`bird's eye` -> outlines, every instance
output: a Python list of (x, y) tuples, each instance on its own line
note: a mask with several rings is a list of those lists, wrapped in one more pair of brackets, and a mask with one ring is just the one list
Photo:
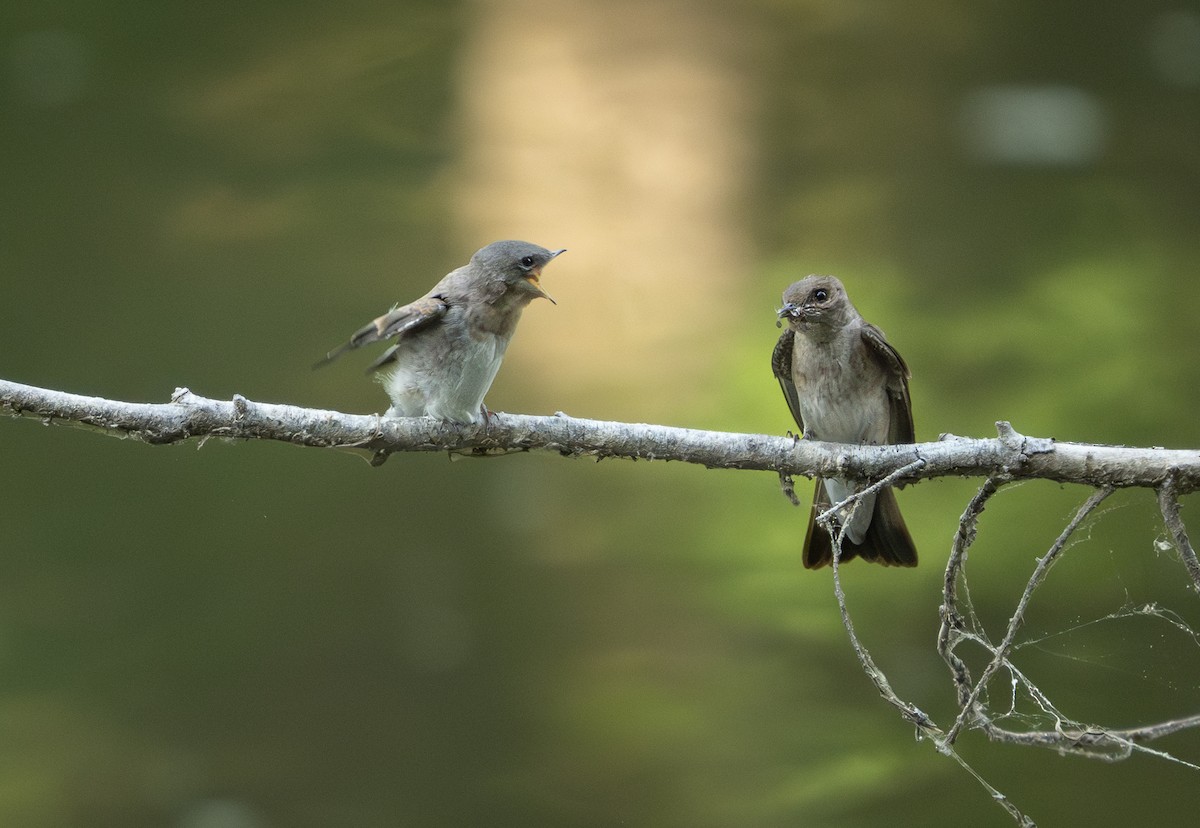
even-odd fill
[(828, 298), (828, 292), (824, 289), (818, 289), (813, 292), (813, 298), (818, 302), (825, 302)]
[(520, 261), (520, 265), (524, 268), (529, 269), (534, 265), (535, 261), (534, 256), (524, 256)]

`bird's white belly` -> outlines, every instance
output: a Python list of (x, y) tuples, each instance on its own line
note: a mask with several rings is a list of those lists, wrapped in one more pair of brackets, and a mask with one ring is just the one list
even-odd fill
[(813, 406), (806, 411), (802, 405), (802, 412), (807, 432), (815, 439), (829, 442), (854, 444), (868, 441), (864, 437), (872, 425), (862, 410), (851, 406), (836, 406), (826, 405), (819, 407)]
[(383, 377), (383, 384), (393, 404), (387, 413), (392, 416), (425, 416), (461, 423), (480, 421), (483, 401), (502, 363), (506, 343), (494, 336), (486, 336), (465, 347), (457, 348), (439, 360), (436, 354), (430, 354), (428, 359), (401, 359), (398, 366)]

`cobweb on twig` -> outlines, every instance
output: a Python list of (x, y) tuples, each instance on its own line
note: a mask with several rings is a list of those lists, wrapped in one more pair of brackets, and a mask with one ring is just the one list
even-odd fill
[[(972, 603), (966, 571), (968, 552), (976, 538), (979, 519), (990, 500), (1009, 480), (990, 476), (973, 496), (960, 519), (945, 572), (937, 651), (949, 668), (958, 712), (953, 722), (943, 729), (913, 703), (898, 696), (855, 632), (839, 572), (840, 536), (835, 533), (834, 590), (844, 624), (861, 665), (884, 699), (916, 726), (918, 738), (929, 739), (939, 751), (966, 769), (1019, 825), (1034, 826), (1033, 820), (973, 769), (957, 752), (955, 745), (966, 730), (981, 730), (990, 740), (1023, 746), (1050, 748), (1060, 753), (1115, 763), (1138, 752), (1200, 771), (1200, 765), (1147, 744), (1159, 738), (1200, 725), (1200, 713), (1133, 727), (1119, 727), (1073, 718), (1030, 678), (1015, 656), (1025, 648), (1044, 647), (1048, 640), (1096, 624), (1144, 618), (1166, 625), (1200, 650), (1200, 635), (1177, 613), (1153, 603), (1128, 602), (1099, 618), (1076, 623), (1066, 630), (1021, 639), (1020, 635), (1036, 593), (1045, 584), (1051, 569), (1090, 527), (1088, 521), (1115, 489), (1099, 486), (1084, 501), (1043, 556), (1038, 559), (997, 641), (986, 629)], [(1200, 593), (1200, 565), (1179, 513), (1178, 493), (1171, 478), (1157, 489), (1159, 509), (1168, 535), (1154, 543), (1158, 550), (1173, 549), (1189, 575), (1191, 592)], [(975, 659), (980, 651), (985, 664), (974, 676), (966, 660), (968, 648)], [(842, 503), (820, 516), (827, 520)]]

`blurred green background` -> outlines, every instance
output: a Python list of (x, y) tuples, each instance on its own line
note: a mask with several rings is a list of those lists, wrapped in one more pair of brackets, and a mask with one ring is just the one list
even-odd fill
[[(65, 2), (0, 7), (0, 377), (123, 400), (167, 401), (173, 389), (373, 413), (387, 404), (353, 358), (314, 374), (311, 362), (391, 303), (413, 299), (486, 242), (510, 236), (568, 249), (543, 282), (559, 303), (531, 306), (488, 401), (494, 409), (781, 434), (793, 426), (768, 367), (781, 289), (809, 272), (833, 272), (910, 362), (918, 436), (992, 435), (998, 418), (1029, 434), (1082, 441), (1197, 447), (1200, 370), (1200, 8), (1194, 3), (691, 2), (686, 0), (173, 4)], [(375, 469), (353, 453), (212, 441), (160, 449), (15, 419), (0, 429), (0, 824), (28, 826), (890, 826), (1012, 824), (965, 772), (921, 743), (860, 674), (837, 617), (828, 573), (800, 569), (804, 511), (786, 503), (773, 476), (661, 464), (571, 461), (543, 455), (450, 463), (444, 456), (399, 455)], [(1155, 601), (1198, 630), (1200, 615), (1147, 492), (1123, 492), (1089, 525), (1030, 609), (1024, 667), (1069, 717), (1122, 727), (1198, 711), (1200, 662), (1195, 635), (1152, 617), (1107, 617)], [(934, 652), (942, 569), (958, 516), (979, 481), (941, 479), (900, 494), (923, 564), (904, 573), (854, 564), (843, 572), (860, 634), (901, 693), (946, 725), (954, 714), (948, 673)], [(1200, 802), (1197, 771), (1143, 755), (1112, 765), (992, 744), (968, 732), (961, 751), (992, 782), (1043, 825), (1193, 825)], [(1087, 492), (1030, 482), (1002, 493), (986, 511), (970, 567), (975, 608), (996, 638), (1030, 570)], [(1154, 745), (1200, 763), (1200, 735), (1191, 732)], [(1003, 676), (991, 702), (1010, 707)]]

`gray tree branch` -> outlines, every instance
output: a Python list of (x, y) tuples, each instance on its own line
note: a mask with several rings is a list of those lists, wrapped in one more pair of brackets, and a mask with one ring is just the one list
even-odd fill
[(543, 450), (570, 456), (672, 460), (719, 468), (774, 471), (785, 474), (838, 476), (879, 480), (906, 468), (905, 480), (954, 475), (1045, 479), (1060, 482), (1115, 487), (1170, 485), (1176, 495), (1200, 489), (1200, 451), (1089, 445), (1022, 436), (1001, 422), (997, 439), (975, 439), (947, 436), (937, 442), (897, 446), (849, 446), (775, 436), (722, 432), (574, 418), (563, 414), (536, 416), (495, 413), (485, 425), (456, 426), (426, 418), (390, 418), (251, 401), (239, 394), (227, 401), (204, 398), (181, 387), (164, 403), (134, 403), (68, 393), (0, 380), (0, 412), (38, 419), (46, 423), (63, 422), (153, 444), (172, 444), (195, 438), (267, 439), (314, 447), (355, 447), (371, 452), (380, 463), (391, 453), (409, 451), (497, 452)]

